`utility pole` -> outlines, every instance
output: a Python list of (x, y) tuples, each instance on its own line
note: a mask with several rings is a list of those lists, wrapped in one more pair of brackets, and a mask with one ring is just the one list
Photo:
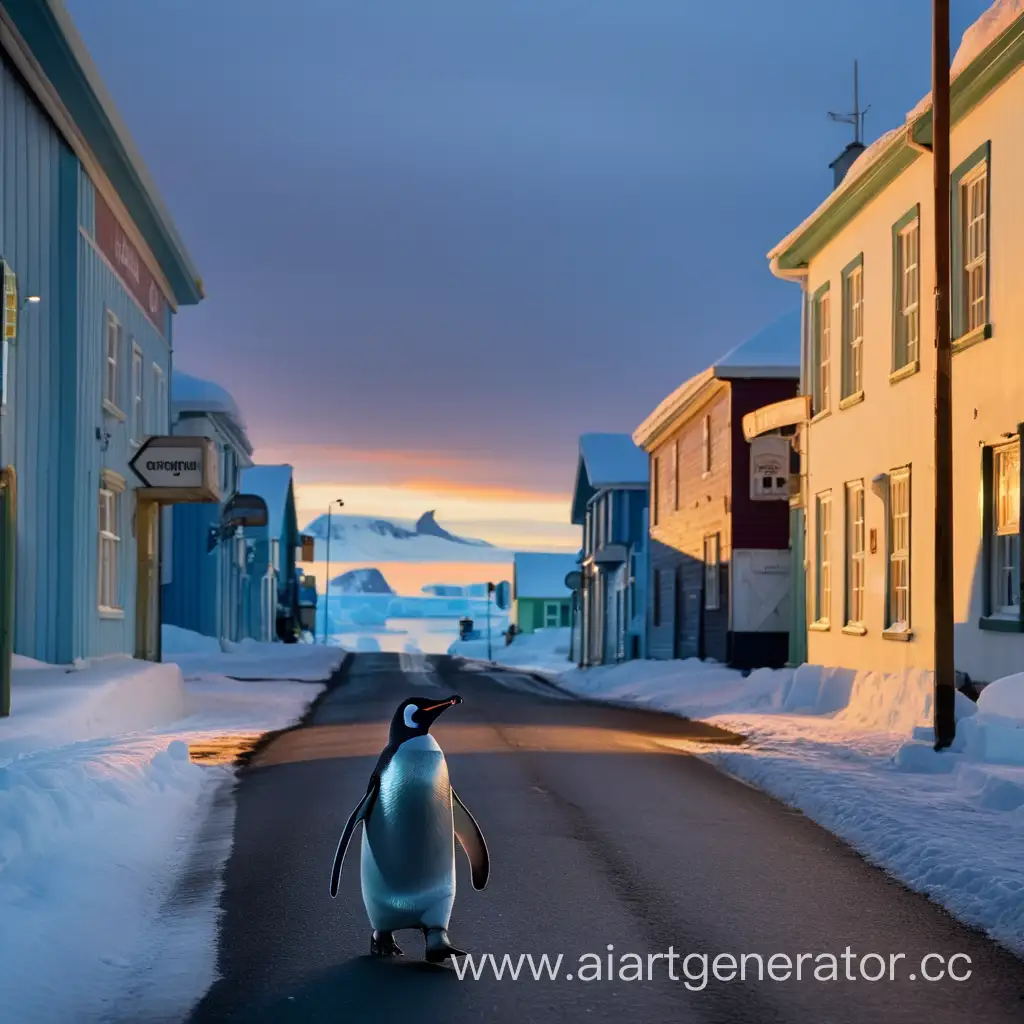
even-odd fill
[(951, 746), (955, 736), (955, 670), (953, 562), (953, 474), (952, 451), (950, 280), (950, 29), (949, 0), (933, 0), (932, 111), (932, 147), (934, 180), (936, 359), (935, 394), (935, 512), (934, 587), (934, 746), (937, 751)]
[(327, 519), (326, 558), (324, 604), (324, 646), (329, 644), (329, 619), (328, 615), (329, 609), (330, 563), (331, 529), (332, 511), (335, 504), (341, 507), (345, 506), (343, 500), (337, 499), (328, 506)]
[(494, 582), (488, 582), (487, 587), (486, 610), (487, 649), (487, 660), (492, 662), (492, 650), (490, 612), (491, 606), (491, 596), (494, 592), (496, 588)]

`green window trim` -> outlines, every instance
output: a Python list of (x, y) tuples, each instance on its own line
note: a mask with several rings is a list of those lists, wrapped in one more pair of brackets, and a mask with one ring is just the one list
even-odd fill
[[(813, 294), (811, 300), (811, 383), (810, 391), (812, 402), (812, 417), (828, 411), (828, 406), (822, 407), (822, 396), (820, 392), (820, 367), (821, 361), (819, 319), (821, 298), (830, 293), (830, 281), (825, 281)], [(831, 337), (829, 354), (831, 371)], [(830, 310), (830, 333), (831, 331), (831, 308)]]
[(954, 343), (968, 333), (964, 291), (963, 258), (963, 236), (961, 191), (962, 181), (982, 163), (987, 164), (986, 191), (985, 291), (986, 325), (991, 322), (991, 174), (991, 141), (986, 141), (957, 166), (951, 174), (950, 193), (951, 287), (950, 291), (951, 307), (951, 332)]
[(918, 334), (918, 350), (920, 350), (920, 306), (920, 204), (915, 204), (893, 224), (891, 231), (892, 245), (892, 352), (891, 371), (894, 376), (920, 360), (919, 356), (911, 361), (905, 340), (901, 337), (902, 312), (900, 302), (901, 297), (900, 266), (900, 238), (903, 231), (916, 220), (919, 226), (918, 233), (918, 272), (917, 276)]
[(841, 270), (841, 287), (842, 307), (840, 312), (841, 322), (841, 402), (854, 395), (862, 392), (862, 387), (856, 389), (851, 382), (852, 372), (851, 325), (849, 321), (849, 282), (852, 275), (858, 269), (862, 270), (861, 290), (862, 322), (864, 298), (863, 271), (864, 259), (862, 251)]
[[(986, 445), (982, 450), (982, 537), (981, 550), (982, 566), (981, 577), (983, 589), (982, 600), (982, 614), (977, 623), (982, 631), (1024, 633), (1024, 571), (1019, 570), (1021, 581), (1017, 616), (1000, 614), (995, 611), (993, 599), (994, 507), (994, 452), (1008, 443), (1012, 443), (1012, 438), (1004, 439), (1004, 444)], [(1017, 426), (1017, 438), (1024, 455), (1024, 422)], [(1020, 526), (1020, 550), (1024, 553), (1024, 518)], [(1024, 485), (1024, 460), (1021, 464), (1022, 481)]]

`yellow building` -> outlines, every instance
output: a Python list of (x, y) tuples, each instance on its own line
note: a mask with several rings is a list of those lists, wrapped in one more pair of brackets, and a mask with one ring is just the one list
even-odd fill
[[(904, 122), (863, 151), (825, 202), (769, 254), (773, 274), (800, 283), (806, 305), (802, 361), (804, 393), (811, 395), (811, 417), (804, 431), (803, 499), (806, 507), (808, 662), (894, 672), (932, 666), (934, 565), (934, 241), (930, 98), (925, 98)], [(966, 33), (953, 65), (951, 150), (953, 398), (956, 667), (980, 682), (1024, 668), (1024, 620), (1021, 615), (1020, 439), (1024, 417), (1024, 42), (1024, 15), (1016, 4), (999, 3)]]

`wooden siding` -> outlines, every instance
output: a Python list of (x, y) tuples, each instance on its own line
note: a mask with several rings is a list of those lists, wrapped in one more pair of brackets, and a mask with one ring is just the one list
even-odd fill
[(32, 102), (16, 77), (5, 63), (0, 68), (0, 244), (1, 254), (17, 275), (20, 298), (37, 293), (43, 301), (20, 310), (17, 340), (9, 350), (8, 404), (0, 417), (0, 462), (14, 466), (18, 475), (18, 527), (17, 546), (15, 651), (50, 662), (56, 660), (60, 648), (58, 637), (57, 595), (65, 584), (61, 562), (59, 509), (61, 480), (60, 423), (62, 368), (58, 355), (60, 332), (60, 266), (58, 252), (62, 142), (53, 128)]
[(743, 416), (763, 406), (795, 396), (797, 392), (797, 381), (778, 379), (735, 380), (731, 383), (732, 405), (732, 425), (731, 440), (733, 473), (732, 488), (732, 519), (733, 547), (737, 549), (786, 549), (789, 545), (789, 501), (754, 501), (750, 499), (750, 445), (744, 436), (742, 426)]
[[(134, 651), (134, 616), (136, 585), (136, 548), (133, 530), (135, 480), (127, 465), (135, 450), (130, 443), (128, 415), (132, 344), (140, 346), (143, 360), (143, 392), (145, 417), (156, 433), (168, 434), (170, 427), (167, 403), (159, 416), (155, 406), (154, 365), (163, 373), (166, 390), (170, 387), (171, 357), (169, 344), (152, 325), (93, 242), (89, 223), (81, 223), (78, 250), (78, 349), (79, 355), (76, 490), (75, 559), (82, 572), (74, 626), (75, 656), (89, 656)], [(119, 594), (123, 617), (102, 618), (98, 608), (98, 490), (104, 469), (124, 477), (128, 486), (120, 501)], [(118, 403), (126, 415), (123, 421), (104, 412), (102, 395), (105, 354), (106, 311), (111, 310), (122, 326), (121, 364), (119, 368)], [(86, 213), (94, 207), (89, 197), (93, 187), (84, 173), (80, 171), (79, 208)]]
[[(653, 453), (660, 468), (658, 525), (651, 528), (650, 571), (660, 573), (660, 625), (649, 615), (648, 656), (654, 658), (706, 656), (727, 661), (729, 619), (728, 564), (732, 547), (729, 506), (732, 477), (732, 455), (729, 387), (725, 384), (713, 398), (687, 422), (663, 438)], [(719, 610), (703, 611), (703, 560), (705, 536), (719, 534), (720, 568), (720, 595)], [(703, 470), (703, 416), (710, 416), (711, 470), (706, 475)], [(679, 474), (679, 509), (675, 508), (675, 474)]]

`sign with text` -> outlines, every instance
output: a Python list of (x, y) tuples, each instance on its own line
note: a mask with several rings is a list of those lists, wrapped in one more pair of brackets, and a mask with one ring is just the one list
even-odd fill
[(222, 515), (223, 524), (228, 528), (243, 527), (253, 528), (266, 526), (268, 522), (268, 511), (265, 501), (257, 495), (245, 494), (235, 494), (226, 505)]
[(777, 435), (765, 435), (754, 438), (750, 443), (750, 499), (756, 501), (789, 499), (789, 485), (791, 445), (788, 438)]
[(97, 246), (110, 262), (151, 323), (163, 336), (166, 328), (167, 302), (153, 274), (142, 259), (137, 249), (128, 238), (110, 207), (97, 190), (95, 194), (95, 238)]
[(166, 503), (191, 502), (219, 502), (219, 469), (216, 446), (209, 438), (194, 436), (153, 436), (143, 443), (129, 463), (129, 467), (142, 485), (138, 490), (139, 499)]

